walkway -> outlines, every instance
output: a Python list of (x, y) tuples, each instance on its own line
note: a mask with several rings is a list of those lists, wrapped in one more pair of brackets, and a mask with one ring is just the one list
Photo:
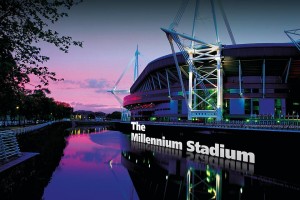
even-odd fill
[[(236, 121), (232, 121), (228, 122), (224, 121), (218, 122), (200, 123), (194, 122), (167, 122), (147, 121), (139, 121), (140, 124), (150, 125), (163, 126), (184, 127), (202, 128), (209, 129), (217, 129), (238, 130), (245, 130), (262, 131), (279, 132), (283, 132), (300, 133), (300, 124), (299, 122), (291, 123), (278, 123), (275, 121), (256, 122)], [(129, 122), (120, 122), (123, 123), (131, 123)]]
[(0, 172), (1, 172), (24, 161), (29, 159), (35, 156), (39, 154), (37, 153), (20, 152), (19, 146), (18, 142), (16, 138), (17, 135), (23, 134), (37, 130), (57, 122), (60, 122), (58, 121), (50, 121), (52, 122), (48, 122), (36, 125), (26, 127), (22, 127), (9, 130), (0, 131)]

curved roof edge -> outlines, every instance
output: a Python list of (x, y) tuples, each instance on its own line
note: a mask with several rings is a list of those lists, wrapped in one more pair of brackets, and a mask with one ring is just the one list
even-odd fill
[(227, 45), (223, 45), (222, 54), (222, 56), (233, 57), (237, 57), (235, 58), (242, 57), (294, 57), (299, 57), (300, 53), (296, 47), (293, 43), (250, 43), (252, 44), (247, 44)]
[[(157, 71), (156, 70), (165, 68), (168, 66), (176, 65), (175, 64), (173, 54), (169, 54), (164, 56), (163, 56), (156, 59), (152, 61), (148, 64), (147, 65), (132, 86), (131, 85), (130, 91), (133, 91), (147, 75), (153, 71)], [(181, 53), (182, 52), (177, 52), (176, 55), (179, 63), (181, 64), (185, 63), (185, 61)]]
[(294, 44), (292, 43), (248, 43), (246, 44), (242, 44), (228, 45), (224, 45), (222, 46), (226, 49), (233, 48), (245, 48), (262, 47), (294, 47)]
[[(300, 57), (300, 53), (293, 43), (251, 43), (249, 44), (223, 45), (222, 56), (229, 57), (237, 57), (235, 58), (244, 57)], [(134, 91), (137, 87), (147, 75), (153, 71), (171, 66), (175, 64), (173, 54), (170, 54), (163, 56), (156, 59), (147, 64), (145, 68), (131, 87), (129, 91)], [(180, 64), (186, 63), (180, 51), (175, 54)]]

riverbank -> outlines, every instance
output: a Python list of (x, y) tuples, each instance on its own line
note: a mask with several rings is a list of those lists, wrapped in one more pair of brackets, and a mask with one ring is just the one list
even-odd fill
[[(203, 132), (210, 132), (210, 133), (226, 131), (239, 132), (248, 132), (248, 133), (252, 132), (260, 133), (264, 132), (277, 133), (293, 133), (300, 134), (300, 126), (295, 124), (294, 125), (288, 124), (278, 124), (264, 123), (266, 124), (241, 122), (237, 123), (225, 122), (205, 123), (207, 124), (202, 123), (180, 122), (164, 122), (142, 121), (137, 122), (146, 126), (152, 129), (164, 129), (185, 130)], [(132, 125), (130, 121), (129, 122), (115, 122), (114, 125), (117, 130), (121, 130), (129, 132), (132, 130)]]
[(41, 199), (45, 187), (48, 183), (54, 171), (58, 165), (66, 145), (65, 137), (69, 134), (65, 130), (71, 127), (71, 122), (60, 122), (41, 129), (40, 130), (17, 136), (21, 152), (37, 152), (39, 155), (29, 160), (0, 173), (0, 187), (1, 199)]
[(115, 123), (117, 122), (117, 123), (121, 121), (103, 121), (87, 120), (73, 120), (72, 123), (73, 121), (73, 126), (77, 126), (75, 127), (80, 126), (114, 126)]
[[(174, 123), (152, 122), (139, 121), (140, 128), (144, 124), (144, 130), (135, 128), (133, 129), (131, 122), (124, 122), (116, 123), (116, 129), (132, 136), (133, 137), (132, 133), (141, 135), (140, 138), (142, 138), (144, 133), (146, 137), (157, 138), (172, 141), (178, 141), (182, 143), (182, 157), (190, 157), (194, 160), (200, 160), (194, 152), (191, 155), (186, 151), (188, 147), (186, 142), (193, 141), (195, 145), (196, 143), (210, 147), (219, 144), (223, 144), (225, 148), (239, 150), (245, 152), (252, 152), (255, 156), (255, 168), (254, 173), (268, 177), (272, 177), (282, 181), (291, 183), (299, 186), (300, 184), (298, 178), (291, 173), (299, 169), (300, 165), (293, 161), (297, 158), (299, 150), (300, 138), (299, 131), (272, 129), (256, 129), (258, 130), (247, 128), (228, 128), (223, 124), (219, 124), (215, 126), (202, 126), (198, 124), (189, 123)], [(146, 144), (145, 140), (140, 139), (138, 143), (141, 144), (141, 149), (145, 144), (145, 148), (150, 148), (150, 145)], [(161, 148), (160, 146), (154, 145), (153, 148)], [(282, 173), (285, 169), (289, 173)]]

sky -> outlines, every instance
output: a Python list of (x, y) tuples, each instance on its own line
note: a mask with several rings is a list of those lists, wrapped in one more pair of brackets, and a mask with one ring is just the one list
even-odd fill
[[(181, 0), (152, 0), (148, 1), (134, 0), (84, 0), (78, 5), (73, 7), (69, 12), (69, 17), (63, 18), (51, 27), (62, 35), (70, 35), (74, 40), (83, 41), (83, 48), (77, 47), (71, 47), (70, 51), (66, 54), (60, 51), (52, 45), (42, 44), (42, 53), (50, 57), (46, 65), (50, 71), (56, 72), (58, 78), (63, 78), (65, 81), (51, 82), (49, 88), (52, 92), (49, 96), (58, 101), (68, 102), (76, 110), (83, 110), (100, 111), (108, 113), (115, 111), (120, 111), (121, 106), (115, 98), (106, 91), (112, 88), (119, 77), (134, 55), (137, 45), (141, 54), (139, 61), (140, 73), (150, 61), (171, 53), (171, 49), (164, 33), (160, 28), (168, 28), (175, 16), (181, 4)], [(253, 0), (249, 1), (223, 0), (223, 5), (229, 22), (237, 43), (257, 43), (290, 42), (284, 31), (300, 27), (300, 14), (297, 9), (300, 5), (300, 1), (292, 0), (283, 0), (269, 1)], [(213, 27), (213, 21), (208, 1), (201, 0), (198, 18), (196, 22), (196, 37), (207, 42), (215, 42)], [(191, 28), (195, 4), (195, 0), (191, 0), (176, 30), (181, 33), (191, 34)], [(216, 4), (216, 12), (220, 37), (222, 44), (231, 44), (223, 21), (221, 17), (219, 8)], [(117, 89), (129, 89), (133, 82), (133, 64), (119, 85)]]

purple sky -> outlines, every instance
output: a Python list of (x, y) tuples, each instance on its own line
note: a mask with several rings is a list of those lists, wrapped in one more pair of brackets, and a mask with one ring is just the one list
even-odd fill
[[(181, 0), (164, 1), (154, 0), (148, 1), (126, 0), (108, 0), (104, 1), (84, 0), (85, 1), (70, 10), (69, 17), (63, 19), (52, 27), (60, 33), (72, 36), (74, 40), (84, 41), (83, 48), (72, 47), (67, 55), (49, 45), (42, 45), (44, 55), (50, 56), (50, 60), (47, 64), (51, 71), (55, 71), (58, 78), (65, 78), (63, 82), (50, 83), (51, 96), (57, 100), (69, 103), (77, 110), (83, 109), (96, 111), (111, 112), (115, 110), (120, 110), (120, 104), (106, 90), (111, 88), (134, 55), (137, 43), (142, 55), (140, 59), (140, 72), (152, 60), (164, 55), (171, 53), (169, 45), (164, 33), (159, 28), (168, 27), (178, 10)], [(237, 43), (282, 42), (290, 42), (282, 30), (300, 28), (300, 14), (297, 10), (300, 6), (300, 2), (295, 0), (263, 1), (256, 0), (245, 1), (222, 0)], [(214, 42), (212, 30), (212, 19), (211, 14), (204, 10), (206, 4), (202, 5), (197, 23), (197, 37), (208, 42)], [(179, 26), (177, 31), (190, 34), (194, 1), (190, 0), (190, 5)], [(119, 89), (129, 89), (133, 82), (133, 65), (119, 85)], [(218, 19), (220, 36), (222, 44), (231, 44), (222, 20), (218, 14)], [(220, 13), (218, 7), (216, 12)]]

